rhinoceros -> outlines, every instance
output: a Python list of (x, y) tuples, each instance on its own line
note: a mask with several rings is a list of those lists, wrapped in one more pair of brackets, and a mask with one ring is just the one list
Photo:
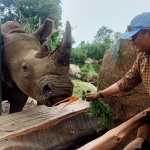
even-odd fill
[(71, 40), (71, 27), (69, 22), (67, 20), (64, 36), (60, 45), (53, 51), (52, 51), (47, 41), (40, 45), (40, 41), (45, 39), (52, 34), (54, 23), (51, 19), (47, 18), (41, 26), (32, 34), (27, 34), (23, 29), (18, 23), (13, 21), (9, 21), (5, 23), (1, 26), (2, 46), (2, 53), (1, 51), (2, 57), (2, 100), (8, 100), (10, 103), (10, 108), (9, 113), (12, 113), (22, 111), (23, 108), (29, 96), (36, 100), (40, 104), (46, 104), (47, 106), (51, 106), (57, 102), (63, 99), (72, 95), (73, 88), (73, 84), (71, 80), (68, 75), (70, 62)]

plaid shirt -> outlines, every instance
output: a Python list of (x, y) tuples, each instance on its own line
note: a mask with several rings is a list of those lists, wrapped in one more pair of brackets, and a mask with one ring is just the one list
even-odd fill
[(138, 56), (132, 67), (125, 75), (122, 79), (117, 82), (118, 85), (121, 91), (126, 91), (130, 90), (135, 87), (142, 82), (143, 82), (144, 87), (145, 87), (149, 94), (150, 94), (150, 52), (140, 52)]

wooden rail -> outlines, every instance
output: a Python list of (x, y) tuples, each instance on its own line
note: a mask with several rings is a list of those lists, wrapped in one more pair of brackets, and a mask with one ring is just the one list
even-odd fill
[(123, 141), (123, 140), (127, 135), (131, 134), (134, 130), (138, 129), (137, 139), (136, 139), (124, 148), (124, 150), (131, 150), (142, 149), (142, 145), (145, 140), (148, 143), (150, 143), (150, 133), (149, 135), (150, 127), (150, 122), (149, 124), (150, 118), (150, 108), (147, 109), (141, 112), (127, 121), (123, 123), (117, 127), (107, 132), (107, 133), (100, 137), (79, 148), (78, 150), (109, 150), (115, 146), (117, 144)]

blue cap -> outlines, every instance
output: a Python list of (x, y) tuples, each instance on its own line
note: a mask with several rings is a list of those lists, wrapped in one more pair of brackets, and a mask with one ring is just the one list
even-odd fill
[(127, 30), (123, 35), (122, 34), (120, 38), (122, 39), (126, 39), (131, 37), (139, 31), (143, 29), (150, 29), (150, 12), (145, 12), (143, 13), (138, 15), (134, 17), (131, 21), (130, 25), (127, 26)]

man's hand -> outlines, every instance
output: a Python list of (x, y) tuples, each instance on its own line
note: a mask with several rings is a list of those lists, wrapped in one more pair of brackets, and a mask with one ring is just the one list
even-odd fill
[(86, 95), (86, 99), (90, 101), (92, 101), (94, 99), (99, 99), (100, 97), (99, 93), (87, 93)]

